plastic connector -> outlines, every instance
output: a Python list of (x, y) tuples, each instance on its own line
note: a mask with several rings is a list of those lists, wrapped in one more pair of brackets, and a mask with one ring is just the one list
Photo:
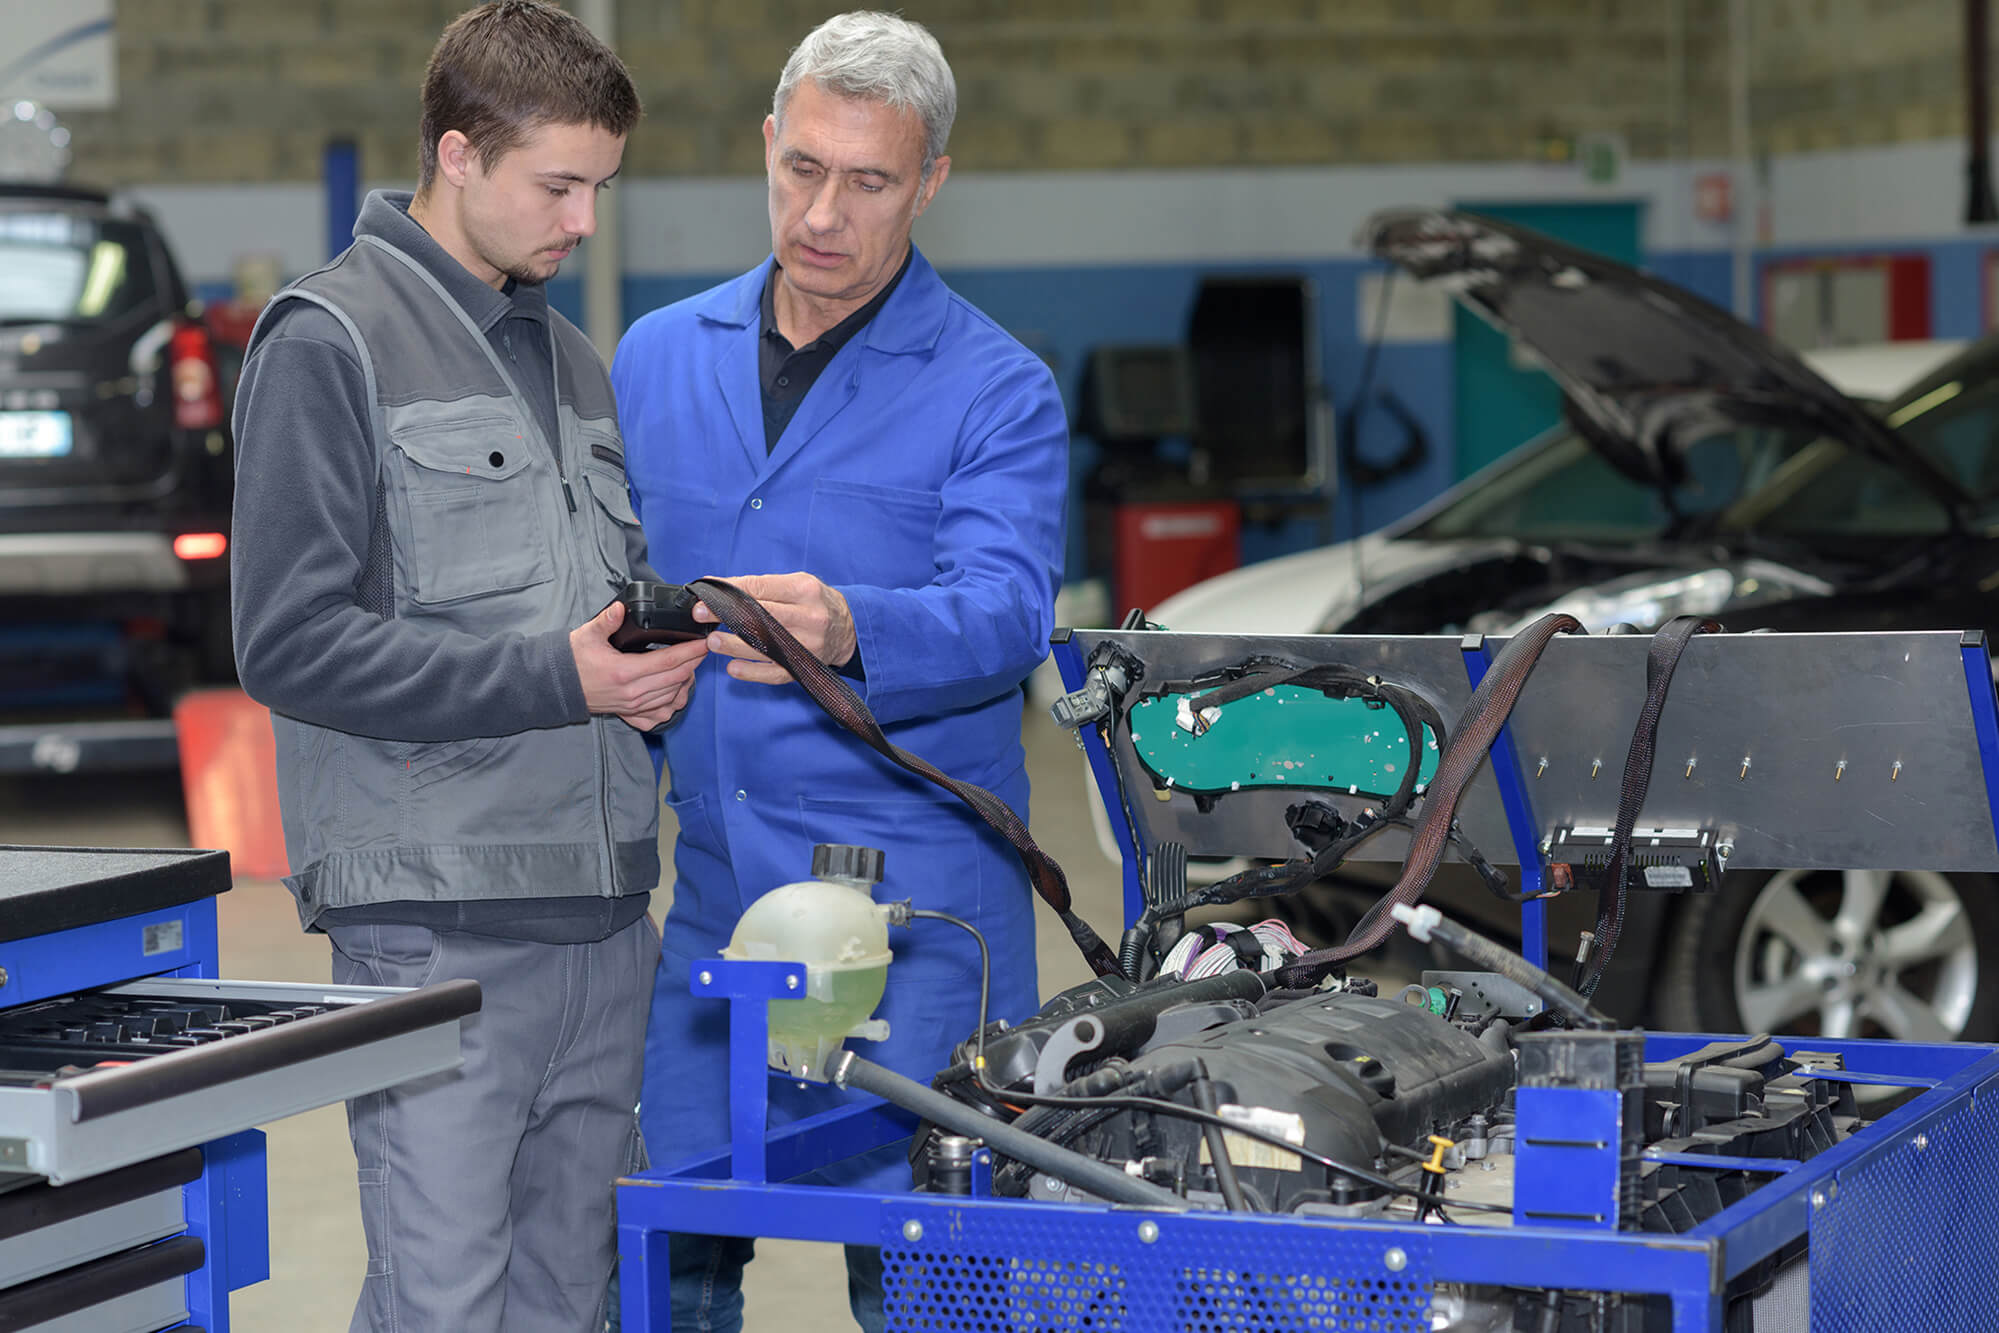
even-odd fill
[(1109, 690), (1101, 675), (1093, 673), (1082, 688), (1064, 695), (1050, 706), (1050, 714), (1057, 725), (1071, 731), (1100, 722), (1111, 713), (1112, 703)]
[(1442, 914), (1434, 907), (1423, 905), (1412, 907), (1402, 904), (1395, 904), (1391, 909), (1391, 915), (1405, 925), (1411, 937), (1420, 942), (1429, 942), (1433, 928), (1442, 922)]

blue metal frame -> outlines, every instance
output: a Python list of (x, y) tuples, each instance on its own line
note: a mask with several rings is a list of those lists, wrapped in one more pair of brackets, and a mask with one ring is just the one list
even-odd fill
[[(1503, 723), (1490, 749), (1490, 766), (1506, 814), (1519, 865), (1521, 893), (1538, 896), (1545, 889), (1543, 856), (1538, 829), (1520, 760), (1508, 726)], [(1545, 969), (1548, 964), (1546, 903), (1536, 896), (1522, 903), (1522, 953), (1530, 962)], [(1466, 672), (1475, 691), (1489, 670), (1494, 657), (1484, 635), (1467, 635), (1461, 643)]]
[[(1112, 808), (1111, 795), (1121, 790), (1114, 762), (1100, 733), (1094, 727), (1082, 727), (1076, 733), (1078, 745), (1085, 755), (1097, 788), (1112, 816), (1110, 822), (1120, 850), (1122, 863), (1123, 903), (1126, 923), (1135, 921), (1144, 908), (1142, 877), (1145, 856), (1136, 843), (1136, 832), (1122, 813)], [(1074, 638), (1065, 638), (1052, 645), (1052, 654), (1066, 691), (1073, 691), (1083, 688), (1086, 678), (1086, 665)]]
[[(905, 1263), (950, 1267), (982, 1256), (988, 1270), (1028, 1267), (1056, 1282), (1080, 1266), (1115, 1275), (1110, 1299), (1164, 1289), (1248, 1253), (1281, 1253), (1282, 1274), (1332, 1290), (1356, 1283), (1395, 1301), (1438, 1282), (1658, 1294), (1670, 1299), (1674, 1333), (1720, 1330), (1725, 1283), (1809, 1239), (1818, 1299), (1817, 1265), (1839, 1251), (1839, 1238), (1821, 1227), (1841, 1209), (1856, 1230), (1907, 1228), (1934, 1236), (1937, 1199), (1924, 1199), (1922, 1216), (1890, 1215), (1866, 1183), (1934, 1137), (1940, 1154), (1970, 1138), (1975, 1152), (1951, 1158), (1953, 1211), (1992, 1224), (1999, 1178), (1986, 1135), (1968, 1135), (1964, 1126), (1999, 1094), (1999, 1047), (1812, 1039), (1808, 1048), (1838, 1056), (1845, 1067), (1817, 1074), (1827, 1081), (1923, 1089), (1900, 1107), (1823, 1153), (1803, 1161), (1650, 1153), (1652, 1161), (1721, 1167), (1770, 1177), (1750, 1194), (1681, 1236), (1621, 1231), (1597, 1225), (1434, 1226), (1369, 1220), (1182, 1213), (991, 1199), (989, 1155), (975, 1155), (972, 1196), (844, 1191), (800, 1182), (828, 1163), (907, 1136), (907, 1118), (871, 1099), (757, 1136), (748, 1113), (735, 1116), (732, 1148), (694, 1156), (618, 1183), (623, 1328), (635, 1333), (669, 1328), (666, 1234), (676, 1230), (878, 1244)], [(1527, 1191), (1542, 1211), (1595, 1217), (1614, 1183), (1599, 1170), (1615, 1112), (1607, 1101), (1579, 1108), (1573, 1089), (1522, 1089), (1517, 1135), (1552, 1152), (1586, 1138), (1586, 1170), (1522, 1171), (1540, 1182)], [(1923, 1328), (1978, 1327), (1999, 1303), (1999, 1281), (1983, 1248), (1956, 1268), (1948, 1245), (1867, 1250), (1882, 1283), (1924, 1293)], [(764, 963), (758, 973), (717, 963), (695, 988), (733, 1003), (731, 1095), (761, 1113), (766, 1091), (763, 1013), (788, 965)], [(1519, 758), (1503, 729), (1492, 762), (1530, 892), (1541, 886), (1538, 838)], [(1966, 675), (1988, 786), (1999, 816), (1999, 710), (1982, 639), (1965, 647)], [(1814, 1333), (1865, 1327), (1866, 1309), (1828, 1297), (1811, 1312)], [(1663, 1033), (1646, 1037), (1647, 1060), (1673, 1059), (1710, 1043), (1714, 1035)], [(1102, 741), (1087, 729), (1080, 739), (1102, 793), (1116, 791)], [(1531, 956), (1546, 963), (1545, 914), (1531, 901), (1522, 911)], [(1130, 828), (1121, 828), (1128, 921), (1140, 905)], [(1491, 664), (1483, 640), (1465, 640), (1465, 663), (1474, 688)], [(1082, 663), (1072, 643), (1054, 653), (1070, 690), (1082, 685)], [(998, 1328), (990, 1304), (966, 1324), (929, 1316), (930, 1328)], [(1031, 1303), (1041, 1289), (1008, 1288), (1002, 1273), (999, 1300)]]
[(1984, 633), (1966, 634), (1961, 646), (1971, 710), (1978, 742), (1989, 802), (1993, 813), (1995, 830), (1999, 830), (1999, 698), (1995, 698), (1993, 670)]
[(252, 1129), (203, 1145), (204, 1172), (183, 1188), (187, 1233), (203, 1241), (207, 1253), (204, 1267), (186, 1278), (189, 1321), (211, 1333), (228, 1333), (228, 1293), (269, 1278), (268, 1201), (265, 1135)]
[(0, 969), (4, 969), (4, 988), (0, 988), (0, 1003), (19, 1005), (117, 982), (149, 976), (210, 977), (218, 948), (214, 901), (207, 899), (170, 908), (43, 935), (0, 942)]

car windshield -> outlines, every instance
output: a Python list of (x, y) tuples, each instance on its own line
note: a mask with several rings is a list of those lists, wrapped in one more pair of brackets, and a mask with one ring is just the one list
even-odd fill
[[(1939, 498), (1919, 481), (1910, 468), (1879, 460), (1828, 437), (1798, 451), (1758, 490), (1748, 493), (1715, 520), (1720, 532), (1750, 530), (1801, 538), (1921, 537), (1948, 532), (1951, 516)], [(1991, 373), (1999, 363), (1990, 357), (1965, 369), (1984, 371), (1951, 378), (1887, 413), (1886, 421), (1974, 500), (1975, 518), (1988, 525), (1999, 518), (1999, 377)]]
[(0, 323), (113, 320), (152, 300), (157, 288), (142, 228), (133, 222), (89, 217), (52, 209), (0, 211)]
[[(1733, 535), (1766, 535), (1825, 545), (1856, 539), (1927, 537), (1950, 531), (1952, 515), (1909, 466), (1878, 459), (1833, 438), (1746, 426), (1703, 439), (1686, 452), (1687, 482), (1673, 491), (1674, 508), (1699, 532), (1725, 542)], [(1638, 543), (1656, 539), (1672, 528), (1674, 516), (1658, 489), (1623, 475), (1573, 431), (1562, 426), (1531, 442), (1407, 534), (1418, 539), (1497, 537), (1537, 542)], [(1974, 522), (1986, 527), (1999, 523), (1999, 356), (1964, 360), (1964, 372), (1886, 411), (1886, 419), (1913, 448), (1925, 454), (1975, 501)]]
[[(1568, 427), (1559, 427), (1524, 446), (1456, 500), (1436, 512), (1407, 535), (1418, 539), (1513, 538), (1529, 541), (1630, 544), (1654, 540), (1673, 525), (1674, 517), (1659, 489), (1624, 475)], [(1715, 515), (1771, 479), (1798, 450), (1799, 438), (1786, 432), (1748, 427), (1707, 437), (1686, 451), (1686, 480), (1672, 491), (1673, 506), (1681, 516)]]

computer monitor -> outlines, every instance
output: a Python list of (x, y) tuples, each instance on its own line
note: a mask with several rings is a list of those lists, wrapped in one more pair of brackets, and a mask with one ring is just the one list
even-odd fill
[(1196, 409), (1193, 445), (1207, 454), (1214, 477), (1237, 492), (1292, 491), (1316, 487), (1322, 480), (1315, 419), (1321, 394), (1315, 297), (1311, 281), (1302, 275), (1212, 276), (1201, 280), (1188, 327)]
[(1101, 345), (1091, 350), (1085, 369), (1082, 419), (1078, 429), (1103, 445), (1152, 444), (1164, 437), (1190, 435), (1195, 423), (1193, 377), (1187, 348), (1172, 344)]

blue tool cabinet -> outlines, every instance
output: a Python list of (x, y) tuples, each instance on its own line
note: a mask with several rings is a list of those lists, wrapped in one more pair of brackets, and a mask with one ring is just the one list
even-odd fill
[[(1809, 1159), (1730, 1162), (1768, 1181), (1688, 1232), (1659, 1234), (1577, 1225), (1523, 1225), (1516, 1196), (1514, 1226), (1441, 1226), (1376, 1220), (1186, 1212), (989, 1198), (990, 1165), (979, 1152), (970, 1196), (850, 1191), (802, 1183), (822, 1166), (908, 1138), (915, 1126), (902, 1111), (856, 1094), (852, 1106), (766, 1132), (765, 1004), (803, 972), (796, 964), (717, 960), (696, 976), (695, 995), (731, 1006), (732, 1143), (618, 1183), (623, 1328), (629, 1333), (668, 1329), (666, 1235), (676, 1231), (873, 1244), (883, 1248), (888, 1328), (946, 1333), (1016, 1333), (1021, 1330), (1123, 1330), (1127, 1333), (1325, 1330), (1427, 1333), (1437, 1283), (1650, 1294), (1669, 1303), (1674, 1333), (1722, 1331), (1724, 1283), (1805, 1243), (1810, 1327), (1815, 1333), (1999, 1329), (1999, 1047), (1808, 1038), (1802, 1046), (1841, 1058), (1815, 1077), (1920, 1091), (1866, 1128)], [(1969, 869), (1999, 864), (1991, 816), (1999, 789), (1999, 719), (1983, 640), (1973, 636), (1744, 636), (1815, 642), (1754, 646), (1757, 670), (1783, 677), (1785, 653), (1812, 651), (1836, 665), (1874, 647), (1950, 681), (1951, 699), (1919, 701), (1949, 711), (1949, 735), (1924, 734), (1929, 750), (1962, 749), (1973, 781), (1946, 780), (1975, 814), (1939, 837), (1970, 842)], [(1510, 723), (1466, 815), (1500, 828), (1519, 853), (1530, 877), (1541, 871), (1533, 851), (1547, 827), (1527, 765), (1590, 764), (1590, 738), (1570, 754)], [(1592, 1159), (1617, 1150), (1615, 1135), (1591, 1135), (1589, 1106), (1527, 1097), (1515, 1108), (1523, 1152), (1536, 1138), (1578, 1153), (1568, 1169), (1535, 1180), (1541, 1194), (1593, 1189)], [(1397, 653), (1421, 644), (1473, 686), (1491, 659), (1482, 641), (1369, 640)], [(1644, 1038), (1646, 1060), (1672, 1059), (1717, 1038), (1657, 1032)], [(1101, 791), (1112, 791), (1114, 756), (1086, 729), (1083, 744)], [(1084, 645), (1063, 634), (1056, 650), (1069, 689), (1083, 685)], [(1127, 919), (1138, 909), (1133, 828), (1114, 813), (1125, 848)], [(1546, 941), (1538, 910), (1523, 920), (1529, 951), (1545, 961)], [(1627, 654), (1641, 679), (1644, 639), (1587, 651)], [(1677, 763), (1683, 737), (1666, 731), (1661, 763)], [(1771, 866), (1746, 830), (1747, 866)], [(1740, 732), (1730, 732), (1713, 749), (1740, 754)], [(1688, 724), (1726, 729), (1732, 718), (1705, 715)], [(1793, 755), (1773, 747), (1765, 773)], [(1703, 653), (1728, 654), (1728, 645), (1695, 643)], [(1706, 660), (1690, 656), (1696, 679), (1710, 671)], [(1825, 709), (1824, 698), (1801, 698), (1796, 707)], [(1877, 671), (1890, 690), (1909, 684)]]
[(169, 1328), (228, 1333), (230, 1292), (269, 1277), (265, 1136), (251, 1126), (458, 1064), (460, 1019), (478, 1008), (478, 987), (465, 982), (416, 992), (217, 979), (216, 895), (231, 888), (227, 853), (0, 847), (0, 1261), (0, 1328), (143, 1333)]

